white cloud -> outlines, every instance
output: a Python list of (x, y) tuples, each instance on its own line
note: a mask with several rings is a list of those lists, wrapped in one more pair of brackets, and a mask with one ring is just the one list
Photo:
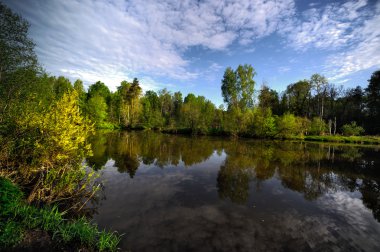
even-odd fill
[(287, 37), (292, 47), (299, 50), (304, 50), (312, 47), (322, 49), (335, 49), (340, 48), (349, 44), (355, 42), (356, 38), (353, 33), (354, 29), (358, 26), (362, 25), (366, 16), (367, 9), (363, 9), (367, 4), (367, 0), (352, 0), (340, 5), (336, 3), (329, 4), (320, 9), (311, 8), (303, 12), (301, 16), (293, 19), (289, 23), (285, 23), (282, 27), (282, 34)]
[(198, 75), (188, 70), (189, 63), (182, 54), (191, 46), (199, 46), (213, 50), (226, 50), (235, 41), (245, 44), (256, 38), (265, 36), (275, 31), (281, 21), (294, 13), (294, 0), (279, 0), (275, 1), (257, 0), (239, 0), (226, 1), (210, 0), (202, 1), (148, 0), (144, 1), (138, 0), (114, 0), (108, 1), (86, 0), (61, 1), (57, 0), (47, 1), (23, 1), (7, 1), (7, 4), (27, 18), (31, 24), (31, 33), (37, 45), (36, 51), (41, 61), (50, 73), (58, 75), (68, 73), (89, 82), (100, 79), (110, 86), (117, 85), (120, 80), (149, 73), (150, 78), (157, 76), (163, 76), (181, 80), (195, 79)]
[[(233, 55), (229, 47), (238, 43), (249, 52), (253, 52), (256, 40), (277, 32), (293, 48), (302, 52), (312, 47), (336, 53), (328, 58), (326, 68), (331, 78), (342, 78), (352, 73), (379, 65), (380, 60), (379, 25), (379, 2), (376, 9), (365, 0), (353, 0), (342, 3), (333, 3), (325, 5), (309, 3), (309, 10), (297, 14), (294, 0), (205, 0), (201, 1), (151, 0), (111, 0), (107, 1), (93, 0), (81, 0), (63, 1), (55, 0), (17, 1), (5, 0), (6, 4), (31, 22), (31, 34), (37, 45), (36, 50), (40, 60), (49, 72), (55, 75), (69, 75), (73, 78), (81, 78), (88, 84), (102, 79), (112, 90), (124, 79), (130, 80), (134, 77), (147, 80), (146, 87), (156, 89), (165, 85), (156, 80), (167, 78), (175, 80), (190, 82), (204, 76), (203, 72), (196, 73), (190, 70), (193, 63), (191, 56), (184, 54), (195, 46), (208, 50), (220, 51), (227, 55)], [(278, 72), (287, 72), (284, 67)]]
[(352, 34), (358, 42), (352, 45), (343, 52), (330, 56), (327, 60), (326, 68), (330, 75), (332, 80), (339, 80), (349, 75), (366, 69), (375, 68), (380, 68), (380, 1), (376, 6), (373, 16), (365, 21), (364, 21), (363, 25), (355, 29)]
[[(375, 5), (364, 0), (351, 0), (342, 4), (334, 3), (328, 4), (322, 8), (317, 9), (312, 7), (302, 12), (301, 17), (296, 17), (288, 23), (284, 24), (280, 33), (287, 38), (290, 46), (302, 52), (308, 49), (313, 48), (325, 50), (330, 53), (323, 68), (324, 73), (328, 76), (330, 80), (343, 83), (342, 78), (359, 71), (376, 67), (380, 67), (380, 26), (380, 2)], [(347, 78), (343, 80), (347, 81)]]

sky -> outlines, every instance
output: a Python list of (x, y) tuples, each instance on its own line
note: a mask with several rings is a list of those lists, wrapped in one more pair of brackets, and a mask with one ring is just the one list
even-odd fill
[(229, 66), (235, 69), (240, 64), (252, 64), (257, 74), (254, 78), (257, 91), (264, 84), (280, 92), (286, 89), (286, 86), (299, 80), (308, 79), (313, 73), (319, 73), (327, 77), (329, 82), (349, 88), (359, 85), (365, 88), (373, 71), (380, 69), (380, 1), (372, 0), (327, 1), (287, 0), (131, 0), (64, 0), (0, 0), (15, 12), (21, 15), (31, 24), (29, 32), (36, 45), (35, 49), (40, 62), (47, 72), (56, 76), (63, 75), (73, 81), (80, 78), (87, 86), (99, 80), (104, 82), (113, 92), (122, 80), (131, 81), (134, 77), (138, 78), (144, 91), (166, 88), (172, 92), (180, 91), (185, 95), (191, 93), (204, 96), (218, 105), (223, 103), (220, 88), (224, 70)]

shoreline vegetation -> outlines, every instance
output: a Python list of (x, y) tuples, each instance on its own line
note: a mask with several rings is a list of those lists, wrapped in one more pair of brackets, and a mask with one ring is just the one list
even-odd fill
[(188, 128), (168, 128), (164, 129), (154, 128), (139, 127), (127, 128), (123, 129), (118, 127), (114, 127), (112, 128), (98, 128), (98, 130), (105, 131), (123, 130), (136, 131), (141, 131), (148, 130), (157, 131), (166, 134), (180, 135), (205, 136), (230, 137), (238, 137), (251, 139), (264, 140), (286, 140), (304, 141), (317, 142), (334, 143), (347, 144), (370, 145), (380, 145), (380, 136), (365, 136), (367, 135), (359, 136), (354, 136), (332, 135), (321, 135), (323, 136), (314, 135), (283, 137), (278, 137), (274, 136), (265, 138), (258, 138), (254, 136), (246, 135), (242, 135), (234, 136), (227, 132), (212, 132), (208, 133), (196, 132), (192, 132), (192, 129)]
[[(275, 137), (275, 136), (268, 138), (257, 138), (247, 135), (242, 135), (238, 137), (248, 138), (252, 138), (262, 140), (291, 140), (304, 141), (321, 142), (344, 143), (366, 144), (371, 145), (380, 145), (380, 136), (353, 136), (331, 135), (318, 136), (314, 135), (301, 136), (283, 137)], [(193, 135), (191, 129), (164, 129), (160, 132), (168, 134), (174, 134)], [(231, 136), (229, 133), (220, 133), (202, 134), (200, 135), (221, 136)], [(142, 130), (141, 128), (131, 129), (134, 130)], [(144, 130), (150, 130), (149, 128)]]
[(13, 247), (15, 250), (30, 249), (34, 247), (37, 250), (49, 250), (53, 248), (59, 251), (72, 248), (77, 248), (83, 251), (116, 251), (120, 238), (117, 234), (111, 233), (104, 231), (99, 231), (96, 225), (91, 223), (84, 217), (69, 220), (65, 219), (65, 212), (60, 212), (56, 205), (39, 208), (31, 205), (28, 205), (21, 190), (9, 180), (0, 177), (0, 231), (0, 248), (9, 248)]

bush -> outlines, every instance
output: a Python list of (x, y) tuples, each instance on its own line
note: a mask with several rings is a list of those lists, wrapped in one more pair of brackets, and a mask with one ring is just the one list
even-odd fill
[(291, 137), (299, 135), (301, 132), (301, 125), (299, 121), (294, 115), (289, 113), (286, 113), (282, 116), (277, 118), (277, 122), (278, 136), (284, 138), (291, 138)]
[(4, 174), (11, 173), (13, 181), (17, 181), (23, 185), (27, 185), (30, 193), (27, 198), (29, 202), (50, 202), (58, 199), (67, 198), (91, 191), (92, 181), (86, 179), (88, 178), (82, 163), (82, 158), (91, 154), (91, 147), (86, 140), (89, 135), (93, 133), (93, 125), (81, 115), (78, 103), (78, 95), (76, 91), (72, 91), (64, 94), (59, 100), (54, 102), (49, 108), (45, 108), (40, 111), (26, 111), (15, 119), (14, 127), (16, 134), (10, 133), (9, 139), (6, 143), (7, 154), (2, 156), (0, 164), (5, 164), (1, 170)]
[(310, 130), (310, 134), (313, 135), (324, 135), (327, 130), (327, 126), (325, 122), (321, 119), (318, 117), (314, 117), (311, 122)]
[(355, 136), (360, 135), (364, 133), (364, 128), (358, 125), (357, 125), (355, 121), (354, 121), (349, 124), (347, 124), (343, 125), (341, 130), (342, 130), (343, 135), (348, 136)]
[(275, 118), (272, 114), (272, 112), (270, 108), (259, 108), (254, 110), (254, 116), (252, 126), (252, 130), (254, 135), (258, 137), (271, 137), (275, 135), (276, 131)]

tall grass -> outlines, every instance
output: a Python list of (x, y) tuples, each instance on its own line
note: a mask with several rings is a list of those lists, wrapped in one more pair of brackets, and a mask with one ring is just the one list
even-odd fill
[(64, 213), (59, 212), (56, 206), (50, 207), (37, 208), (33, 206), (27, 205), (23, 199), (23, 195), (19, 188), (14, 185), (10, 181), (0, 177), (0, 248), (10, 248), (20, 243), (23, 238), (23, 233), (27, 230), (39, 229), (48, 232), (51, 236), (53, 241), (65, 245), (84, 247), (99, 251), (116, 251), (120, 238), (117, 234), (104, 231), (99, 231), (96, 225), (89, 222), (83, 217), (79, 219), (70, 221), (63, 218)]

